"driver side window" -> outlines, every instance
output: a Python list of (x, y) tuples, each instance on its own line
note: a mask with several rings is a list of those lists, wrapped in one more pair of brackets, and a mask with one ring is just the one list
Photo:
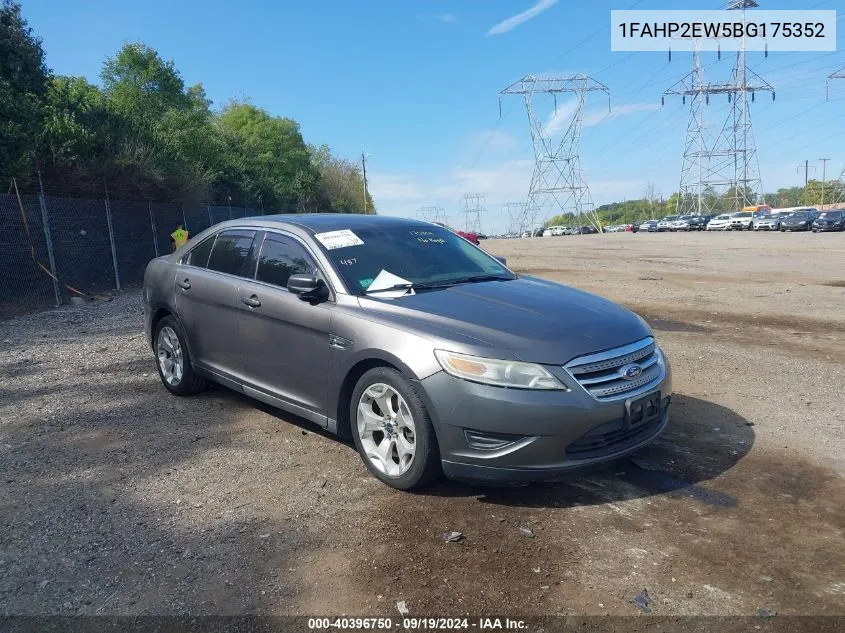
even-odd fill
[(293, 274), (314, 274), (318, 272), (317, 267), (309, 253), (294, 239), (278, 234), (267, 233), (259, 257), (256, 275), (256, 280), (275, 285), (282, 288), (286, 288), (289, 277)]

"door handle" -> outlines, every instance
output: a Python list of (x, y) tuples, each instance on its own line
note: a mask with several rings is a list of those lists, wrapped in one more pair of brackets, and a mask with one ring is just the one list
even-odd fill
[(182, 289), (186, 290), (191, 288), (191, 284), (189, 280), (187, 278), (183, 280), (178, 282), (178, 284)]
[(241, 298), (242, 303), (252, 308), (256, 308), (261, 306), (261, 302), (256, 295), (252, 295), (248, 297)]

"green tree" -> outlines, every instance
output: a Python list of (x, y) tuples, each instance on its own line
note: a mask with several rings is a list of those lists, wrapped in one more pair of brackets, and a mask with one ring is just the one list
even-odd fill
[(245, 195), (257, 199), (260, 195), (265, 206), (287, 209), (298, 205), (305, 206), (315, 195), (319, 180), (319, 173), (312, 163), (310, 154), (304, 142), (297, 122), (291, 119), (271, 116), (265, 111), (249, 103), (232, 101), (226, 106), (217, 119), (218, 125), (227, 139), (229, 174), (239, 174), (242, 181), (238, 183), (221, 181), (220, 186), (237, 185)]
[(47, 89), (47, 81), (50, 73), (45, 64), (41, 40), (34, 36), (32, 30), (22, 16), (20, 4), (11, 0), (3, 0), (0, 6), (0, 164), (5, 176), (15, 176), (24, 180), (31, 176), (41, 138), (42, 101)]
[(130, 43), (123, 46), (115, 56), (106, 60), (101, 75), (104, 91), (112, 108), (117, 112), (125, 116), (135, 124), (138, 131), (152, 131), (157, 121), (171, 109), (186, 110), (196, 104), (186, 92), (184, 83), (173, 61), (166, 61), (153, 49), (141, 43)]
[[(342, 213), (364, 213), (364, 186), (362, 172), (358, 165), (350, 161), (333, 156), (328, 146), (324, 144), (318, 147), (309, 146), (312, 161), (321, 176), (314, 200), (314, 210)], [(367, 192), (367, 213), (375, 214), (375, 206), (369, 192)]]

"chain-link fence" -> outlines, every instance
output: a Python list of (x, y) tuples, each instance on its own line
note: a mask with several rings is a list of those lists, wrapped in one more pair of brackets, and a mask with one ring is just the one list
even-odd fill
[(152, 258), (171, 252), (170, 234), (181, 224), (192, 236), (213, 225), (226, 220), (259, 215), (261, 210), (228, 206), (68, 198), (45, 195), (20, 195), (10, 193), (0, 196), (0, 317), (64, 303), (78, 291), (86, 295), (99, 294), (140, 285), (146, 265)]

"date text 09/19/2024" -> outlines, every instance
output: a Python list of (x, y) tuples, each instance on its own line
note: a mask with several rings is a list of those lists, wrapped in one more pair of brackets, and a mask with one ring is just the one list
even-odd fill
[[(471, 618), (463, 617), (452, 618), (446, 617), (403, 617), (402, 622), (403, 629), (424, 630), (508, 630), (513, 631), (527, 629), (527, 623), (523, 620), (506, 618), (488, 617)], [(338, 618), (308, 618), (308, 628), (312, 630), (328, 630), (332, 629), (351, 630), (393, 630), (393, 620), (389, 618), (336, 617)]]

